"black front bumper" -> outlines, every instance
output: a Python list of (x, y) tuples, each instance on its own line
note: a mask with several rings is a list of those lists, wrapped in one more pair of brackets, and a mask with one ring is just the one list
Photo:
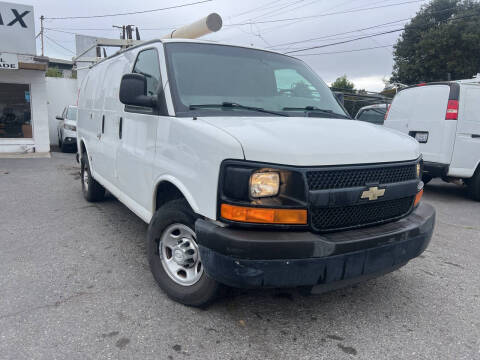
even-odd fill
[(77, 140), (77, 139), (73, 137), (66, 137), (63, 139), (63, 143), (67, 145), (70, 145), (75, 144), (76, 146)]
[(289, 287), (322, 285), (389, 272), (405, 264), (422, 253), (429, 244), (433, 231), (435, 220), (435, 211), (432, 206), (422, 203), (408, 216), (400, 220), (385, 224), (361, 229), (325, 234), (317, 234), (309, 232), (248, 230), (223, 227), (211, 222), (200, 219), (196, 221), (196, 233), (203, 265), (206, 272), (209, 276), (226, 285), (244, 288), (269, 287)]
[(423, 171), (424, 173), (429, 175), (434, 178), (440, 177), (442, 178), (447, 176), (449, 169), (449, 165), (445, 164), (430, 162), (425, 161), (423, 165)]

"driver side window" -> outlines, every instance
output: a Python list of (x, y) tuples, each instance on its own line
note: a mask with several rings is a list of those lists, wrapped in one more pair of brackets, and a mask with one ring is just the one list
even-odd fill
[(134, 66), (133, 73), (141, 74), (145, 76), (147, 81), (147, 95), (151, 96), (157, 94), (158, 87), (161, 83), (160, 70), (159, 57), (156, 49), (149, 49), (141, 51), (138, 55)]

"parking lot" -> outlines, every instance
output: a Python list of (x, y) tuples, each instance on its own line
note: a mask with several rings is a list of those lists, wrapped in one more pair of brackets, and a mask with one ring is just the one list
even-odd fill
[(431, 359), (480, 359), (480, 204), (469, 200), (465, 190), (457, 186), (435, 181), (427, 186), (424, 200), (434, 205), (437, 211), (437, 223), (433, 239), (425, 253), (395, 273), (352, 287), (321, 295), (305, 296), (294, 290), (235, 291), (206, 310), (185, 307), (168, 299), (157, 286), (149, 270), (145, 252), (146, 225), (112, 196), (97, 204), (87, 203), (82, 197), (78, 167), (72, 154), (52, 153), (52, 159), (0, 159), (0, 359), (94, 359), (98, 358), (187, 359), (369, 359), (378, 358), (399, 359), (408, 358)]

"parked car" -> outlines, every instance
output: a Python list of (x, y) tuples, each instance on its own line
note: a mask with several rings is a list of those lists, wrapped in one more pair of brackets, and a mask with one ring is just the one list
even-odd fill
[(460, 180), (468, 185), (469, 192), (473, 199), (480, 200), (480, 83), (444, 82), (423, 84), (403, 89), (395, 96), (384, 126), (398, 130), (413, 137), (419, 142), (424, 161), (424, 171), (423, 180), (427, 184), (432, 178), (439, 177), (448, 182)]
[(106, 189), (148, 224), (147, 255), (153, 276), (168, 296), (186, 305), (203, 306), (212, 301), (224, 285), (248, 288), (302, 286), (316, 292), (346, 285), (395, 270), (423, 252), (430, 240), (434, 225), (435, 212), (432, 206), (422, 203), (421, 160), (418, 143), (410, 137), (350, 119), (325, 83), (302, 60), (270, 51), (190, 40), (170, 39), (152, 41), (123, 51), (92, 66), (81, 86), (79, 96), (78, 142), (81, 161), (81, 178), (83, 193), (87, 201), (102, 201)]
[(385, 117), (389, 104), (385, 103), (381, 104), (376, 104), (367, 106), (360, 108), (355, 117), (356, 121), (357, 120), (363, 121), (378, 125), (383, 125)]
[(71, 105), (64, 108), (62, 115), (56, 117), (57, 120), (59, 120), (57, 127), (58, 140), (60, 149), (64, 152), (71, 148), (76, 147), (77, 141), (76, 129), (77, 125), (77, 107), (72, 105)]

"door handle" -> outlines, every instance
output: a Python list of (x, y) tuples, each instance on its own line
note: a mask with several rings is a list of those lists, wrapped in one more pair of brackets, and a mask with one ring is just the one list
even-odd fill
[(122, 131), (123, 119), (124, 118), (120, 117), (119, 124), (119, 139), (122, 139)]
[(101, 133), (104, 134), (105, 122), (105, 115), (103, 115), (102, 118), (102, 120)]

